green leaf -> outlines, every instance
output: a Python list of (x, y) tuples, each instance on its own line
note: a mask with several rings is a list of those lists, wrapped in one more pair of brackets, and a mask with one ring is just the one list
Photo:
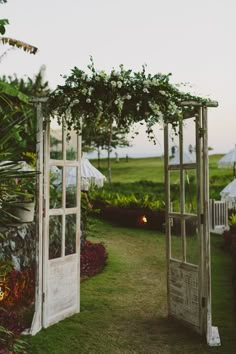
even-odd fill
[(6, 19), (0, 19), (0, 34), (4, 35), (6, 30), (5, 27), (8, 23), (9, 25), (9, 21)]

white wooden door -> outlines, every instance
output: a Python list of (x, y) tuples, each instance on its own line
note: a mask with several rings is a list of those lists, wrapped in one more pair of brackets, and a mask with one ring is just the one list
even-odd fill
[(217, 332), (211, 325), (211, 288), (210, 255), (209, 210), (208, 179), (207, 113), (207, 108), (196, 103), (193, 117), (184, 117), (175, 131), (169, 124), (165, 128), (165, 162), (166, 206), (166, 230), (167, 252), (167, 276), (168, 298), (168, 313), (172, 316), (186, 324), (200, 334), (205, 334), (209, 345), (218, 345)]
[(52, 118), (50, 123), (47, 123), (45, 132), (44, 157), (44, 207), (43, 232), (43, 327), (47, 327), (75, 313), (79, 312), (80, 270), (80, 226), (80, 145), (80, 139), (77, 134), (71, 134), (71, 138), (68, 142), (66, 130), (61, 125), (59, 126), (56, 118)]

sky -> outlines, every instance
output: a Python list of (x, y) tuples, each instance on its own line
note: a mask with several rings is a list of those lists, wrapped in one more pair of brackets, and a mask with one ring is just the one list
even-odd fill
[[(172, 73), (172, 83), (189, 83), (189, 89), (191, 93), (211, 98), (219, 102), (219, 107), (209, 109), (209, 144), (213, 149), (212, 153), (225, 153), (234, 148), (236, 141), (236, 48), (235, 44), (236, 30), (236, 0), (230, 0), (83, 0), (34, 0), (8, 0), (7, 4), (1, 5), (1, 18), (9, 19), (6, 35), (29, 43), (39, 48), (39, 52), (34, 56), (19, 50), (10, 51), (1, 62), (1, 74), (10, 75), (16, 73), (18, 77), (31, 76), (37, 73), (42, 65), (46, 66), (45, 77), (52, 89), (64, 82), (62, 76), (69, 74), (74, 65), (85, 71), (91, 54), (98, 70), (110, 71), (113, 67), (118, 68), (120, 64), (135, 71), (141, 70), (143, 64), (147, 64), (147, 71), (153, 74), (160, 72), (164, 74)], [(163, 131), (157, 126), (155, 132), (158, 142), (156, 146), (150, 143), (142, 130), (137, 138), (132, 141), (132, 148), (119, 150), (120, 157), (127, 154), (131, 157), (161, 155), (163, 151)]]

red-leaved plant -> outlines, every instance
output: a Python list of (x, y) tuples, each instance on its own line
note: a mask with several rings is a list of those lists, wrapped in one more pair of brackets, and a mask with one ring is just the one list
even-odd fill
[(108, 257), (105, 247), (101, 244), (96, 244), (89, 242), (91, 241), (86, 241), (84, 248), (81, 250), (80, 263), (80, 268), (81, 278), (86, 278), (101, 272), (105, 265)]

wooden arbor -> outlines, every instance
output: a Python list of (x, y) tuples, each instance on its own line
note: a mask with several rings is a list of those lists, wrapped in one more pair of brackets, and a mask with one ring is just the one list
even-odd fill
[[(186, 323), (197, 332), (206, 336), (209, 345), (219, 345), (220, 341), (217, 328), (212, 326), (211, 313), (210, 237), (209, 226), (208, 158), (207, 131), (207, 107), (216, 107), (218, 103), (210, 102), (204, 104), (196, 102), (183, 102), (183, 106), (191, 106), (195, 108), (194, 118), (186, 116), (179, 124), (178, 145), (178, 153), (179, 163), (171, 166), (169, 158), (171, 144), (170, 139), (170, 126), (165, 125), (165, 166), (167, 265), (168, 305), (169, 314)], [(58, 321), (79, 311), (79, 286), (80, 278), (79, 274), (80, 192), (79, 184), (80, 178), (80, 138), (73, 139), (73, 146), (68, 148), (65, 137), (67, 131), (63, 128), (59, 129), (56, 123), (48, 123), (43, 127), (42, 107), (46, 100), (40, 98), (37, 102), (38, 130), (37, 169), (40, 173), (38, 177), (38, 191), (37, 224), (38, 236), (37, 263), (38, 269), (37, 280), (35, 313), (30, 334), (36, 334), (42, 327), (46, 327)], [(184, 160), (184, 150), (188, 141), (185, 129), (186, 123), (192, 121), (194, 136), (192, 143), (196, 148), (196, 161), (189, 163)], [(186, 227), (189, 218), (197, 225), (196, 248), (195, 259), (189, 259), (188, 252), (188, 231)], [(189, 192), (186, 188), (185, 177), (194, 172), (196, 183), (196, 194), (197, 206), (186, 207)], [(178, 175), (179, 186), (177, 204), (173, 208), (172, 197), (172, 180)], [(171, 225), (175, 220), (180, 226), (177, 248), (171, 233)], [(73, 191), (71, 196), (68, 179), (72, 172), (76, 179), (72, 181)], [(52, 183), (58, 194), (53, 203), (53, 194), (49, 187)], [(67, 226), (72, 223), (72, 239), (68, 240)], [(54, 240), (56, 226), (59, 231)], [(68, 154), (72, 147), (73, 154)]]
[[(207, 107), (217, 107), (217, 102), (210, 102), (205, 105), (195, 102), (183, 102), (183, 106), (191, 106), (195, 108), (194, 117), (184, 116), (178, 127), (178, 132), (171, 135), (171, 128), (166, 124), (165, 129), (165, 174), (166, 216), (167, 281), (168, 293), (168, 311), (170, 315), (185, 323), (199, 333), (206, 336), (207, 342), (210, 346), (221, 345), (217, 327), (212, 327), (211, 306), (211, 269), (210, 246), (209, 201), (208, 163), (207, 120)], [(193, 241), (188, 234), (187, 223), (188, 219), (196, 227), (195, 246), (190, 246)], [(169, 159), (171, 144), (175, 144), (178, 156), (175, 164), (171, 164)], [(186, 159), (186, 150), (190, 142), (195, 151), (193, 159)], [(179, 238), (172, 234), (172, 223), (178, 224), (180, 229)], [(191, 192), (189, 182), (190, 176), (195, 182), (195, 188)], [(193, 250), (189, 252), (191, 247), (195, 247), (195, 255)], [(194, 206), (192, 200), (198, 201)], [(176, 180), (179, 185), (176, 191)]]

